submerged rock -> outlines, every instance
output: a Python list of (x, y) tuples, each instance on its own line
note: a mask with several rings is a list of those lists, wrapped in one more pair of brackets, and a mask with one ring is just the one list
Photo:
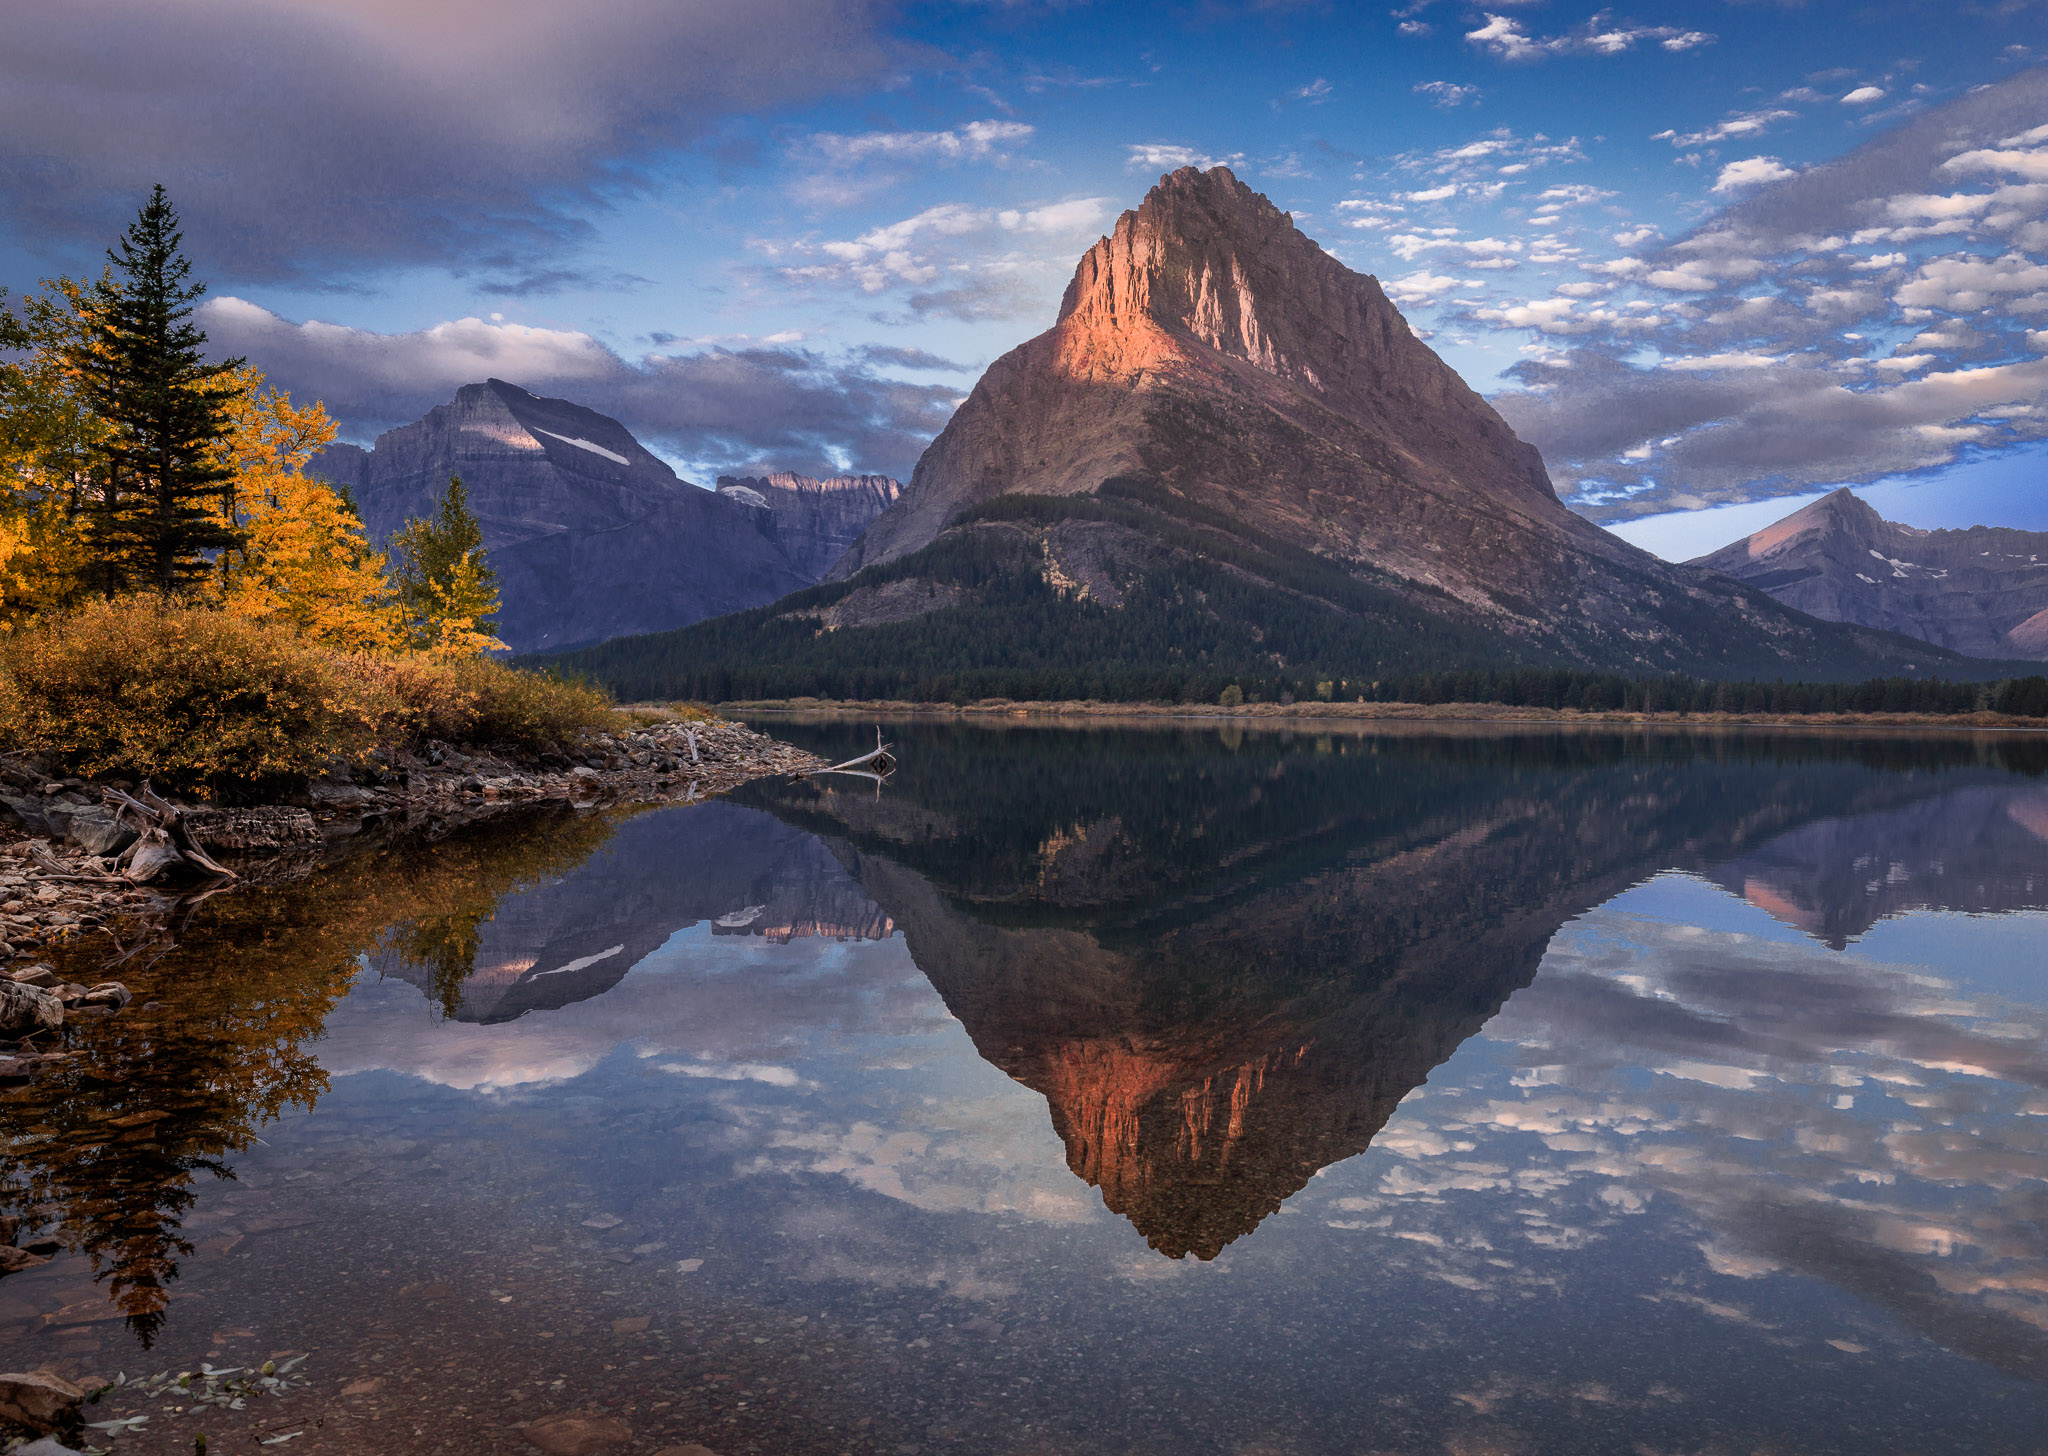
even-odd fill
[(66, 1422), (85, 1398), (85, 1391), (63, 1379), (44, 1371), (0, 1374), (0, 1421), (13, 1422), (40, 1433), (53, 1431)]
[(49, 1262), (49, 1257), (9, 1245), (0, 1245), (0, 1275), (16, 1273)]
[(550, 1456), (590, 1456), (631, 1439), (631, 1428), (621, 1421), (595, 1412), (578, 1412), (540, 1418), (526, 1426), (523, 1433), (529, 1442)]
[(85, 1456), (82, 1452), (61, 1443), (52, 1437), (45, 1436), (15, 1449), (11, 1456)]

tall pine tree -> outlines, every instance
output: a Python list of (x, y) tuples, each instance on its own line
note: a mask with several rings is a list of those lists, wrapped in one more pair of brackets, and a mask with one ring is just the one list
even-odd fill
[(110, 483), (104, 507), (95, 513), (91, 532), (108, 592), (141, 589), (173, 594), (204, 580), (211, 570), (209, 554), (239, 544), (242, 534), (232, 526), (234, 471), (218, 459), (217, 444), (229, 431), (228, 402), (238, 393), (230, 376), (244, 361), (204, 362), (205, 334), (190, 319), (206, 285), (190, 281), (191, 264), (182, 254), (177, 215), (160, 184), (109, 258), (115, 273), (93, 291), (91, 326), (77, 360), (87, 403), (113, 429), (105, 447)]

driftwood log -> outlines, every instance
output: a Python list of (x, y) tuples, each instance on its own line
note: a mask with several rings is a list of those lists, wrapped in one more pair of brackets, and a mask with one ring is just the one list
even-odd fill
[(234, 880), (236, 875), (206, 854), (186, 823), (183, 810), (158, 796), (146, 781), (134, 796), (115, 790), (106, 790), (106, 801), (116, 808), (116, 822), (131, 821), (139, 836), (116, 863), (120, 881), (137, 885), (167, 878)]
[(806, 773), (800, 772), (794, 776), (799, 779), (819, 774), (841, 774), (869, 779), (879, 786), (896, 768), (895, 760), (888, 750), (894, 746), (883, 741), (880, 727), (877, 725), (877, 745), (875, 749), (839, 763)]

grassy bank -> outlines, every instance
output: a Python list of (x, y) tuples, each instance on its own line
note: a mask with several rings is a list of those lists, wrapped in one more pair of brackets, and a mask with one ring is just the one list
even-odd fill
[(569, 743), (586, 731), (614, 729), (624, 722), (603, 691), (511, 668), (486, 658), (340, 651), (313, 641), (286, 626), (141, 595), (34, 618), (0, 636), (0, 742), (63, 773), (88, 778), (152, 779), (160, 786), (211, 791), (309, 777), (335, 759), (355, 762), (434, 741), (532, 754)]

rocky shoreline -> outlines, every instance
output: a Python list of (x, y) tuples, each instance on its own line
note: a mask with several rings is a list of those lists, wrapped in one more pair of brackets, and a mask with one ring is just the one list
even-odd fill
[(275, 884), (313, 873), (374, 831), (419, 831), (432, 837), (523, 805), (558, 802), (582, 808), (703, 801), (758, 777), (816, 771), (823, 761), (739, 723), (707, 718), (643, 722), (623, 731), (587, 734), (570, 749), (526, 757), (431, 742), (417, 750), (340, 764), (279, 802), (236, 807), (181, 801), (120, 780), (97, 783), (57, 775), (41, 760), (0, 753), (0, 1081), (20, 1080), (46, 1059), (61, 1058), (62, 1023), (69, 1017), (115, 1015), (129, 1000), (125, 986), (95, 974), (91, 986), (67, 981), (50, 962), (70, 963), (87, 938), (105, 938), (108, 975), (165, 940), (172, 916), (211, 894)]

